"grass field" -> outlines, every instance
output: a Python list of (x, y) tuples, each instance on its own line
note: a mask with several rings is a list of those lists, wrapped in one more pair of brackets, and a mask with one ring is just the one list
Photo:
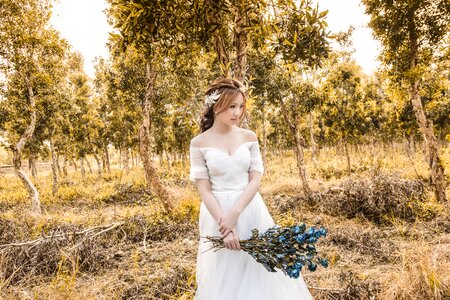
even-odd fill
[[(29, 205), (25, 190), (19, 181), (6, 170), (0, 173), (0, 298), (9, 299), (192, 299), (195, 289), (195, 263), (198, 235), (197, 227), (199, 200), (195, 187), (188, 179), (188, 166), (176, 164), (169, 169), (160, 167), (161, 177), (174, 195), (177, 206), (172, 214), (166, 216), (154, 195), (145, 189), (144, 177), (141, 168), (133, 168), (128, 175), (116, 168), (99, 179), (95, 174), (90, 174), (84, 179), (70, 167), (69, 177), (61, 178), (59, 192), (52, 196), (49, 169), (44, 164), (40, 169), (36, 184), (40, 192), (43, 213), (37, 216), (28, 212)], [(303, 221), (309, 225), (320, 225), (328, 228), (328, 236), (316, 246), (330, 260), (330, 266), (312, 273), (305, 271), (303, 276), (315, 299), (450, 299), (450, 220), (449, 205), (436, 203), (428, 182), (428, 170), (422, 152), (409, 156), (401, 144), (393, 147), (362, 148), (352, 153), (352, 175), (347, 174), (345, 158), (334, 148), (322, 150), (315, 167), (307, 153), (308, 173), (315, 196), (313, 201), (304, 199), (297, 174), (295, 160), (291, 152), (268, 158), (260, 192), (276, 222), (285, 225)], [(448, 178), (450, 169), (450, 148), (441, 149)], [(450, 187), (446, 195), (450, 198)]]

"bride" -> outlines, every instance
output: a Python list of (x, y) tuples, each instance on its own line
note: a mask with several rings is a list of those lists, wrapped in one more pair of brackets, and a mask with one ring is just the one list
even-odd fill
[[(260, 153), (257, 137), (254, 132), (238, 127), (245, 114), (246, 97), (243, 86), (239, 81), (232, 79), (218, 79), (207, 89), (205, 101), (206, 107), (201, 120), (201, 134), (193, 138), (190, 145), (190, 179), (196, 183), (201, 200), (199, 223), (200, 238), (198, 251), (196, 272), (197, 286), (195, 299), (200, 300), (269, 300), (312, 299), (310, 294), (301, 276), (297, 279), (289, 278), (279, 270), (274, 273), (269, 272), (244, 251), (240, 251), (239, 240), (251, 238), (251, 229), (256, 228), (262, 233), (275, 224), (258, 191), (264, 169)], [(205, 239), (209, 236), (223, 236), (226, 249), (206, 251), (211, 246)]]

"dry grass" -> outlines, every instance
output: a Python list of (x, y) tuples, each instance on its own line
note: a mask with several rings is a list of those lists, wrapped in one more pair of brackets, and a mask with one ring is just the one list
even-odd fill
[(413, 242), (407, 248), (400, 250), (401, 260), (401, 265), (397, 272), (391, 272), (386, 275), (384, 288), (380, 294), (380, 299), (434, 299), (438, 300), (450, 298), (450, 255), (448, 247), (450, 240), (446, 239), (445, 245), (431, 245), (425, 241)]
[[(195, 263), (198, 234), (197, 224), (199, 201), (194, 185), (187, 180), (187, 168), (181, 164), (176, 164), (161, 174), (165, 183), (177, 197), (177, 208), (172, 215), (164, 215), (156, 197), (146, 190), (142, 171), (134, 168), (128, 175), (118, 170), (99, 179), (94, 173), (82, 179), (80, 175), (72, 173), (62, 181), (59, 192), (53, 196), (51, 192), (51, 178), (40, 175), (37, 182), (42, 198), (43, 214), (39, 216), (28, 214), (28, 202), (21, 184), (13, 177), (0, 177), (0, 265), (0, 299), (192, 299), (195, 291)], [(285, 153), (283, 157), (270, 157), (267, 163), (261, 193), (277, 223), (287, 225), (300, 221), (328, 227), (328, 236), (317, 247), (330, 260), (330, 267), (311, 273), (305, 272), (304, 277), (315, 299), (449, 299), (450, 265), (450, 215), (448, 206), (434, 202), (427, 186), (427, 166), (420, 155), (410, 157), (398, 149), (380, 148), (374, 152), (362, 147), (352, 153), (353, 175), (347, 176), (345, 161), (336, 149), (323, 150), (318, 158), (318, 165), (307, 164), (312, 189), (316, 192), (317, 200), (315, 205), (308, 204), (303, 197), (292, 153)], [(448, 171), (450, 167), (450, 150), (444, 148), (444, 162)]]
[[(390, 175), (377, 174), (377, 175), (358, 179), (352, 178), (347, 179), (338, 186), (330, 188), (324, 193), (320, 194), (320, 205), (319, 209), (330, 214), (339, 214), (348, 218), (361, 217), (379, 223), (390, 217), (400, 218), (405, 220), (414, 221), (417, 217), (422, 215), (421, 211), (422, 205), (427, 199), (426, 189), (422, 181), (404, 179), (396, 174)], [(435, 214), (429, 217), (434, 218)]]

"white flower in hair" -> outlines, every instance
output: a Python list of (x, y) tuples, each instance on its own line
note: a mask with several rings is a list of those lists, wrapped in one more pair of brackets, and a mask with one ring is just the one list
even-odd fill
[(209, 95), (206, 95), (205, 98), (205, 105), (209, 107), (213, 105), (219, 99), (221, 95), (218, 90), (217, 88), (214, 92)]

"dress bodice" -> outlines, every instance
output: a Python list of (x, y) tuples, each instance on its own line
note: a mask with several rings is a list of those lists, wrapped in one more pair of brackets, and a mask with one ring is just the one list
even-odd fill
[(190, 147), (190, 159), (191, 163), (190, 178), (193, 182), (197, 179), (210, 179), (212, 191), (228, 191), (241, 190), (245, 188), (249, 182), (249, 172), (256, 171), (262, 174), (264, 170), (259, 148), (258, 141), (244, 142), (231, 155), (217, 148), (213, 147)]

